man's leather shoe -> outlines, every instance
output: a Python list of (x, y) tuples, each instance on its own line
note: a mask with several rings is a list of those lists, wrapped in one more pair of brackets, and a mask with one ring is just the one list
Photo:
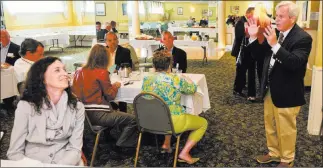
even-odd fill
[(265, 155), (259, 155), (254, 158), (258, 161), (256, 162), (263, 163), (278, 162), (280, 162), (280, 158), (279, 157), (275, 157), (271, 156), (269, 154)]
[(276, 167), (293, 167), (294, 163), (294, 161), (288, 163), (284, 162), (280, 162), (280, 164)]

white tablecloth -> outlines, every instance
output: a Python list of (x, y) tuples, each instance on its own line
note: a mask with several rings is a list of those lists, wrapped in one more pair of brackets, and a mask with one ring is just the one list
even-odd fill
[(60, 44), (64, 46), (70, 45), (69, 44), (69, 37), (67, 33), (55, 32), (39, 32), (41, 33), (33, 34), (18, 34), (11, 36), (11, 41), (19, 45), (23, 42), (25, 38), (32, 38), (40, 42), (45, 42), (44, 46), (45, 45), (51, 45), (52, 43), (51, 39), (58, 39)]
[(13, 66), (12, 66), (7, 69), (1, 69), (1, 99), (8, 98), (17, 95), (19, 95), (17, 88), (17, 80), (14, 74), (14, 71)]
[(28, 159), (24, 159), (22, 160), (17, 161), (7, 160), (1, 160), (1, 167), (81, 167), (83, 166), (78, 166), (64, 165), (52, 164), (42, 163), (39, 161)]
[[(205, 76), (204, 74), (183, 74), (186, 76), (190, 77), (194, 83), (198, 84), (198, 91), (193, 95), (184, 95), (184, 93), (181, 97), (181, 104), (187, 107), (186, 109), (188, 114), (189, 113), (194, 115), (198, 115), (201, 113), (206, 111), (211, 108), (210, 106), (210, 102), (209, 98), (208, 89)], [(129, 85), (123, 86), (118, 90), (118, 93), (115, 99), (117, 101), (121, 101), (129, 103), (133, 103), (134, 98), (141, 92), (142, 83), (142, 79), (141, 81), (134, 81), (134, 83)], [(113, 83), (120, 80), (116, 75), (112, 75), (111, 78), (111, 82)], [(148, 75), (147, 71), (144, 75)]]

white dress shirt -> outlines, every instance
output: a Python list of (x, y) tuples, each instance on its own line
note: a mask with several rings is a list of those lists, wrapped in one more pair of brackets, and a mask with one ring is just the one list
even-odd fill
[(115, 67), (114, 68), (116, 67), (112, 65), (115, 65), (115, 58), (118, 47), (118, 45), (114, 52), (111, 53), (108, 49), (109, 54), (109, 58), (108, 67), (109, 72), (113, 71), (115, 71), (109, 68)]
[(25, 80), (26, 78), (27, 73), (34, 62), (23, 58), (21, 58), (17, 60), (14, 65), (14, 72), (18, 82), (21, 82)]
[(8, 45), (3, 47), (1, 43), (1, 64), (4, 63), (5, 63), (8, 52), (8, 50), (10, 46), (10, 42), (9, 41)]
[[(272, 57), (271, 55), (270, 65), (273, 66), (276, 60), (273, 58), (274, 54), (276, 54), (280, 48), (282, 46), (277, 42), (278, 43), (271, 48), (271, 49), (273, 52)], [(284, 32), (279, 32), (282, 33), (283, 33), (284, 36), (283, 37), (282, 41), (284, 41), (284, 40), (287, 36), (290, 31), (294, 26), (292, 26), (292, 27)], [(249, 44), (250, 44), (256, 40), (258, 38), (253, 39), (249, 38)], [(280, 63), (281, 63), (279, 60), (277, 61)]]

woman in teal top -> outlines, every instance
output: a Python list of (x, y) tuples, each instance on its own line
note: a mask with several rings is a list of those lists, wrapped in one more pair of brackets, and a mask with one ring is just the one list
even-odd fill
[[(159, 95), (168, 105), (170, 110), (175, 132), (179, 133), (187, 131), (191, 131), (187, 141), (183, 149), (179, 155), (179, 162), (187, 162), (188, 164), (192, 164), (199, 160), (199, 158), (192, 158), (189, 153), (191, 149), (203, 136), (207, 128), (208, 123), (204, 118), (197, 116), (185, 113), (184, 107), (180, 104), (181, 100), (181, 94), (193, 94), (197, 91), (197, 86), (188, 78), (184, 76), (180, 77), (176, 75), (170, 73), (172, 58), (172, 56), (170, 56), (164, 51), (158, 51), (154, 53), (153, 60), (153, 65), (157, 72), (154, 75), (145, 77), (143, 81), (142, 92), (150, 92)], [(171, 136), (167, 135), (165, 139), (164, 143), (162, 147), (163, 151), (170, 153), (172, 151), (170, 146)]]

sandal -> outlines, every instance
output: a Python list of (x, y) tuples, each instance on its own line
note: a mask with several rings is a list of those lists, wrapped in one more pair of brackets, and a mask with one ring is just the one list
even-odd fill
[(199, 158), (192, 158), (192, 162), (187, 161), (182, 159), (178, 159), (178, 162), (190, 164), (190, 165), (195, 163), (201, 159)]
[(172, 148), (171, 147), (167, 149), (163, 148), (162, 147), (160, 153), (172, 153)]

